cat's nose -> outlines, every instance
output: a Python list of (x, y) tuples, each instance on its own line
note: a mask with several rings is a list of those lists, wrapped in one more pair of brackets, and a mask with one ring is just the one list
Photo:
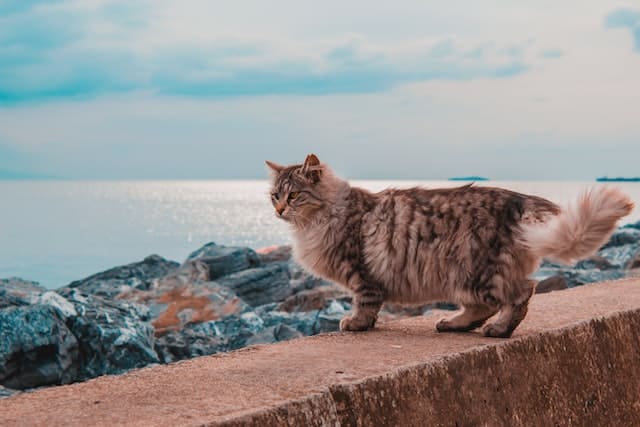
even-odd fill
[(283, 212), (285, 209), (285, 207), (281, 205), (277, 205), (279, 206), (275, 206), (277, 207), (275, 208), (278, 215), (281, 216)]

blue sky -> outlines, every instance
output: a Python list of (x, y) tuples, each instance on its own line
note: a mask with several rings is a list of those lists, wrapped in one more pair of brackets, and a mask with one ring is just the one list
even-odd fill
[(265, 177), (264, 158), (287, 163), (301, 160), (307, 152), (316, 152), (340, 172), (352, 178), (437, 178), (473, 174), (499, 179), (588, 179), (600, 175), (639, 175), (640, 146), (640, 6), (606, 1), (465, 2), (401, 1), (376, 4), (366, 1), (294, 1), (262, 2), (66, 0), (3, 0), (0, 4), (0, 176), (87, 179), (204, 179)]

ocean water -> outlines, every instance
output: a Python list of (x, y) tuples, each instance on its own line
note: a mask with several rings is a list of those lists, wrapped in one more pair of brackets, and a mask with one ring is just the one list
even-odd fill
[[(15, 276), (36, 281), (49, 288), (56, 288), (111, 267), (137, 261), (153, 253), (181, 262), (191, 252), (208, 242), (257, 248), (289, 243), (288, 226), (274, 217), (268, 195), (269, 187), (267, 181), (137, 181), (125, 182), (95, 181), (0, 181), (0, 278)], [(538, 182), (530, 181), (512, 182), (490, 181), (478, 185), (491, 185), (542, 196), (563, 204), (576, 197), (581, 190), (600, 184), (588, 182)], [(355, 181), (354, 184), (376, 191), (390, 186), (403, 187), (418, 185), (429, 187), (456, 186), (461, 183), (446, 181)], [(614, 183), (632, 197), (640, 206), (640, 183)], [(632, 222), (640, 220), (640, 208), (623, 221)]]

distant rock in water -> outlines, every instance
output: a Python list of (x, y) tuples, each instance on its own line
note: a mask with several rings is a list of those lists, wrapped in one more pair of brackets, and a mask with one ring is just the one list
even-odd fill
[[(287, 246), (264, 248), (257, 251), (243, 247), (230, 247), (209, 243), (191, 254), (182, 264), (153, 255), (141, 261), (113, 268), (72, 283), (56, 291), (46, 290), (37, 283), (17, 278), (0, 279), (0, 397), (11, 395), (20, 390), (84, 380), (106, 374), (117, 374), (151, 364), (164, 363), (241, 348), (248, 345), (270, 343), (336, 330), (342, 317), (351, 310), (351, 295), (341, 287), (309, 275), (291, 257), (291, 248)], [(533, 277), (539, 280), (538, 293), (640, 274), (640, 222), (620, 228), (597, 254), (572, 266), (565, 266), (545, 261)], [(380, 322), (428, 313), (432, 308), (457, 309), (454, 305), (441, 303), (410, 307), (385, 304), (379, 315)]]
[(604, 176), (606, 177), (600, 177), (596, 178), (597, 183), (598, 182), (640, 182), (640, 177), (608, 177)]
[(487, 181), (490, 179), (489, 178), (478, 176), (465, 176), (461, 177), (452, 177), (447, 180), (451, 181)]

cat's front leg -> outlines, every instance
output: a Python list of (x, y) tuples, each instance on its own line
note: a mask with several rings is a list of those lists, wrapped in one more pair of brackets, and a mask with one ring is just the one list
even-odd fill
[(377, 319), (378, 313), (384, 301), (384, 293), (375, 289), (365, 289), (359, 288), (354, 295), (352, 304), (353, 310), (352, 314), (340, 320), (340, 331), (365, 331), (374, 327)]

